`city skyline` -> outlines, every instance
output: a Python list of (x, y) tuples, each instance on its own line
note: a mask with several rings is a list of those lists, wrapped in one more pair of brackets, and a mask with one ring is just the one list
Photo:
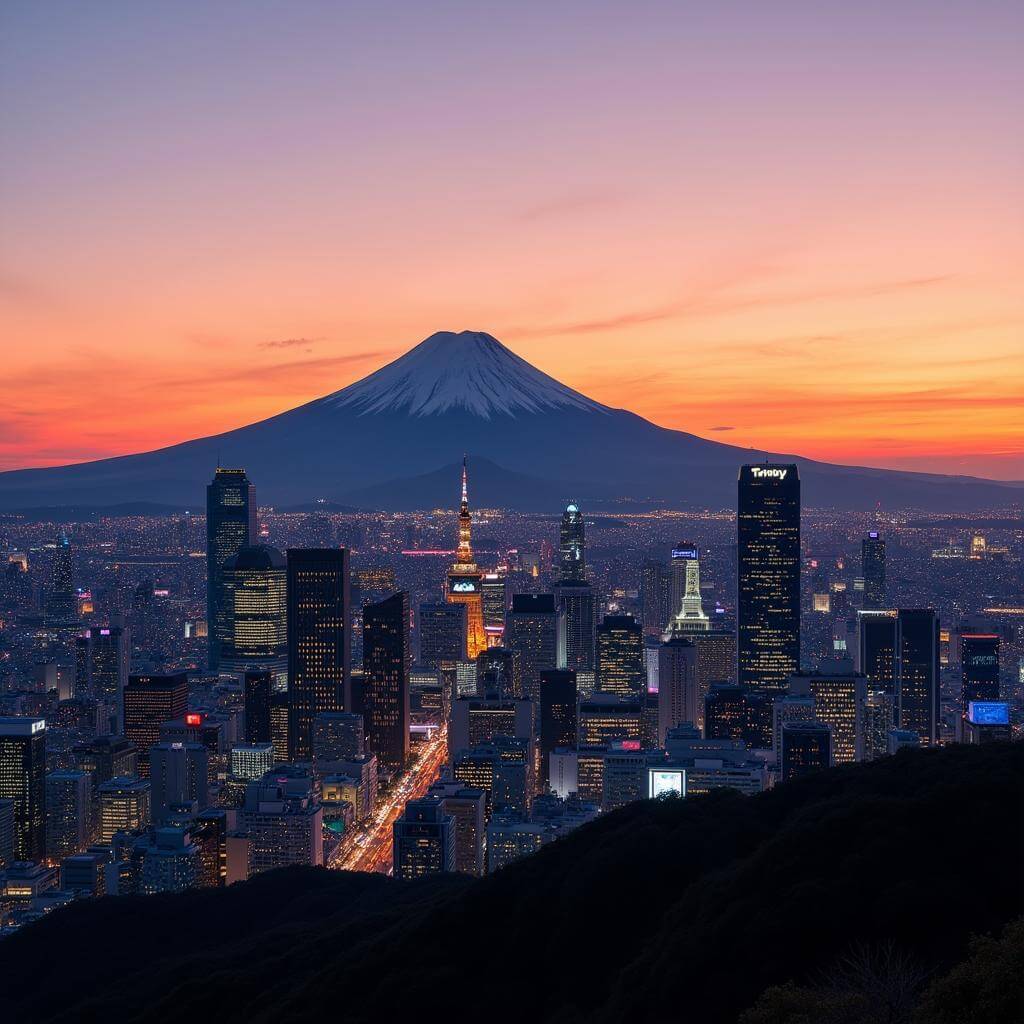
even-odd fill
[[(1020, 145), (1004, 129), (1019, 116), (1022, 74), (1013, 52), (1022, 16), (1013, 6), (925, 5), (821, 11), (799, 2), (733, 13), (649, 2), (628, 17), (607, 5), (486, 16), (455, 6), (396, 5), (402, 31), (382, 12), (311, 3), (292, 11), (251, 9), (241, 31), (229, 10), (123, 5), (64, 9), (58, 24), (37, 5), (7, 5), (0, 19), (10, 46), (4, 62), (5, 213), (9, 228), (0, 299), (13, 388), (0, 427), (0, 468), (52, 465), (145, 450), (236, 427), (343, 387), (437, 329), (487, 329), (547, 372), (600, 401), (704, 437), (843, 463), (1024, 479), (1024, 438), (1016, 408), (1024, 383), (1020, 356)], [(302, 52), (303, 74), (291, 71), (293, 53)]]

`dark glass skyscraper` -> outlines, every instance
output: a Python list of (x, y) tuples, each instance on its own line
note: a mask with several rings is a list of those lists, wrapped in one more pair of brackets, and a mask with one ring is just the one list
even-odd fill
[(557, 613), (554, 596), (550, 594), (517, 594), (513, 596), (511, 610), (507, 618), (505, 646), (513, 652), (516, 677), (516, 696), (527, 696), (532, 700), (540, 702), (540, 672), (557, 667)]
[(862, 572), (864, 580), (864, 592), (863, 607), (868, 610), (884, 608), (886, 603), (886, 565), (885, 542), (876, 531), (871, 531), (862, 541)]
[(343, 548), (333, 549), (289, 549), (287, 553), (287, 589), (288, 679), (291, 715), (289, 722), (291, 758), (298, 761), (310, 761), (312, 757), (312, 729), (314, 717), (321, 712), (347, 710), (350, 703), (350, 651), (351, 643), (349, 623), (350, 597), (349, 552)]
[(783, 692), (789, 676), (800, 669), (800, 487), (797, 466), (765, 464), (741, 466), (738, 484), (737, 545), (738, 570), (737, 625), (737, 666), (739, 683), (766, 694)]
[(832, 763), (832, 735), (828, 725), (815, 721), (783, 723), (781, 731), (781, 778), (785, 781), (828, 768)]
[(44, 719), (29, 717), (0, 717), (0, 800), (11, 800), (13, 804), (14, 827), (13, 856), (15, 860), (42, 860), (45, 855), (45, 823), (46, 727)]
[(364, 714), (367, 744), (381, 766), (397, 772), (404, 768), (409, 756), (410, 697), (409, 690), (409, 614), (408, 593), (401, 591), (380, 602), (364, 606), (363, 613)]
[(121, 627), (91, 627), (75, 640), (76, 659), (75, 696), (101, 702), (107, 710), (105, 714), (120, 715), (122, 692), (128, 680), (129, 666), (129, 647), (127, 634)]
[(549, 779), (549, 755), (558, 747), (575, 747), (577, 738), (577, 685), (576, 672), (569, 670), (547, 670), (541, 672), (540, 693), (540, 737), (541, 777), (545, 784)]
[(45, 610), (46, 623), (57, 625), (68, 625), (78, 621), (78, 610), (73, 585), (73, 562), (71, 545), (66, 534), (62, 532), (58, 539), (55, 547)]
[(940, 695), (939, 688), (940, 661), (939, 656), (939, 619), (934, 609), (901, 609), (898, 613), (899, 640), (895, 711), (898, 728), (916, 733), (922, 746), (934, 745), (938, 741)]
[(560, 579), (565, 582), (575, 581), (582, 582), (586, 580), (585, 541), (585, 528), (583, 516), (576, 502), (570, 502), (563, 513), (560, 529)]
[(271, 705), (272, 679), (270, 671), (260, 670), (245, 671), (243, 693), (245, 728), (245, 741), (249, 744), (272, 742), (271, 723)]
[(222, 645), (225, 639), (224, 604), (222, 580), (222, 568), (227, 559), (255, 541), (257, 535), (255, 489), (248, 479), (244, 470), (217, 468), (213, 480), (207, 487), (207, 615), (209, 666), (211, 670), (218, 670)]
[(961, 660), (962, 682), (961, 694), (962, 714), (967, 715), (970, 701), (998, 701), (1000, 697), (1000, 638), (998, 634), (981, 631), (961, 632)]
[(895, 610), (874, 610), (858, 613), (858, 657), (856, 661), (856, 668), (867, 677), (870, 689), (883, 691), (891, 695), (895, 695), (898, 666), (898, 616)]

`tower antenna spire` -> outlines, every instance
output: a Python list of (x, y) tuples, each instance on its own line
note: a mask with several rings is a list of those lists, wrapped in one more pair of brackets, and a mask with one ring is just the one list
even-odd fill
[(463, 510), (468, 509), (468, 489), (467, 466), (467, 455), (464, 453), (462, 469), (462, 483), (461, 506)]

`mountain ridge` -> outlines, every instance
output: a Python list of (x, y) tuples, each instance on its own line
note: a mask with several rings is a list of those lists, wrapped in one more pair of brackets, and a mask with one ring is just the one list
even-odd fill
[[(541, 372), (485, 332), (456, 333), (438, 332), (382, 368), (343, 389), (252, 424), (148, 452), (59, 467), (0, 472), (0, 510), (61, 504), (107, 505), (137, 500), (201, 508), (205, 487), (218, 464), (245, 467), (263, 504), (293, 505), (321, 499), (347, 505), (362, 505), (357, 496), (372, 496), (373, 506), (386, 510), (436, 507), (428, 488), (417, 491), (418, 483), (468, 452), (514, 475), (562, 487), (561, 499), (586, 494), (599, 505), (639, 499), (654, 508), (732, 508), (739, 465), (763, 460), (798, 464), (806, 505), (869, 510), (879, 505), (949, 511), (1004, 508), (1024, 500), (1024, 484), (836, 465), (755, 449), (745, 449), (656, 425), (629, 411), (602, 405)], [(475, 491), (476, 504), (527, 510), (538, 503), (527, 489), (510, 487), (498, 478), (496, 492)]]

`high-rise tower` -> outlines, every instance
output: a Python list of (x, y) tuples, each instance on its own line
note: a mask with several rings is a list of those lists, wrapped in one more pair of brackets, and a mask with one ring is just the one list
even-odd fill
[(737, 544), (738, 563), (737, 640), (738, 682), (760, 692), (777, 693), (785, 689), (789, 676), (798, 671), (800, 659), (800, 484), (796, 465), (755, 464), (741, 467), (738, 484)]
[[(681, 545), (672, 551), (673, 575), (680, 574), (683, 578), (683, 587), (675, 613), (669, 622), (662, 638), (666, 642), (675, 636), (708, 631), (710, 627), (710, 619), (703, 610), (700, 592), (699, 548), (692, 545)], [(681, 573), (678, 567), (682, 567)]]
[(468, 500), (468, 483), (467, 462), (464, 456), (462, 471), (462, 490), (460, 508), (458, 515), (458, 543), (456, 559), (449, 572), (446, 583), (446, 598), (449, 603), (465, 605), (467, 623), (467, 658), (472, 661), (488, 646), (483, 617), (482, 594), (482, 574), (475, 562), (471, 543), (472, 523)]
[(70, 625), (78, 620), (78, 609), (73, 586), (73, 560), (71, 546), (66, 533), (62, 532), (57, 541), (55, 548), (49, 587), (45, 609), (45, 617), (48, 624), (59, 625)]
[(226, 560), (237, 553), (244, 547), (256, 542), (257, 532), (254, 488), (243, 469), (227, 469), (217, 467), (213, 481), (207, 487), (207, 615), (209, 666), (212, 671), (218, 669), (221, 650), (226, 639), (225, 606), (223, 591), (223, 566)]
[(862, 540), (862, 572), (864, 580), (864, 589), (863, 608), (869, 610), (881, 609), (885, 607), (886, 595), (886, 563), (885, 542), (876, 531), (870, 531), (867, 537)]
[(585, 549), (585, 527), (582, 513), (576, 502), (570, 502), (563, 513), (560, 529), (560, 578), (562, 582), (582, 582), (586, 580)]

